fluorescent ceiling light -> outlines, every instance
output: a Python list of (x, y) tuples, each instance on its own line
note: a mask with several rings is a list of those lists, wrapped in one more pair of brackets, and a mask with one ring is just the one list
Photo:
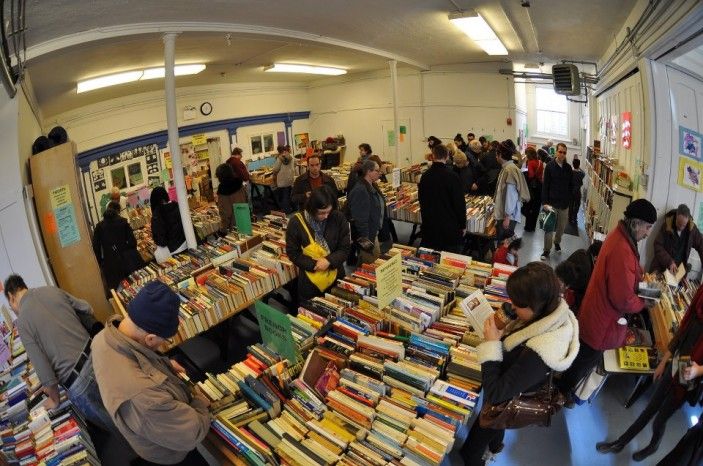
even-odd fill
[(295, 64), (289, 64), (277, 63), (275, 64), (264, 68), (264, 72), (277, 72), (298, 73), (302, 73), (326, 75), (342, 75), (348, 73), (345, 69), (329, 67)]
[[(165, 77), (165, 67), (158, 67), (118, 73), (80, 81), (77, 84), (77, 93), (82, 93), (102, 88), (141, 80), (147, 80)], [(184, 65), (175, 65), (174, 72), (176, 76), (190, 75), (199, 73), (205, 69), (207, 65), (201, 64), (188, 64)]]
[(489, 55), (508, 55), (507, 50), (500, 40), (484, 19), (476, 12), (471, 10), (463, 12), (449, 14), (449, 20), (485, 51)]
[[(175, 65), (174, 70), (175, 76), (191, 75), (200, 73), (202, 71), (207, 67), (203, 64), (189, 64), (187, 65)], [(153, 68), (145, 69), (141, 80), (145, 80), (165, 77), (165, 67), (159, 67), (157, 68)]]
[(85, 92), (97, 89), (116, 85), (136, 81), (141, 78), (143, 72), (139, 70), (137, 71), (132, 71), (113, 74), (81, 81), (78, 82), (77, 87), (77, 93)]

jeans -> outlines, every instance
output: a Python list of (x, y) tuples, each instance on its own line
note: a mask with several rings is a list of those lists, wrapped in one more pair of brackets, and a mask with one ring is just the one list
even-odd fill
[(553, 243), (560, 244), (568, 219), (568, 213), (569, 209), (568, 208), (560, 209), (554, 208), (554, 211), (557, 216), (556, 228), (556, 232), (545, 233), (544, 238), (544, 251), (549, 252), (552, 248)]
[(569, 222), (573, 224), (577, 224), (578, 211), (579, 213), (581, 202), (581, 194), (580, 190), (577, 190), (572, 197), (572, 200), (569, 207)]
[(104, 406), (100, 395), (98, 385), (94, 373), (92, 363), (92, 359), (89, 357), (84, 364), (78, 376), (71, 386), (66, 388), (68, 397), (78, 411), (83, 415), (85, 419), (104, 431), (109, 432), (120, 433)]

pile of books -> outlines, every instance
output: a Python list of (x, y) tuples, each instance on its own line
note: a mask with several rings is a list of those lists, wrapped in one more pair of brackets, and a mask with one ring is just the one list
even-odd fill
[(466, 228), (469, 233), (484, 234), (488, 236), (495, 236), (496, 232), (496, 223), (493, 215), (494, 203), (493, 198), (489, 196), (466, 196), (467, 218)]
[(208, 236), (212, 235), (219, 231), (221, 224), (221, 219), (219, 213), (218, 208), (213, 204), (191, 210), (192, 223), (196, 234), (199, 239), (204, 239)]
[(422, 174), (429, 168), (429, 164), (426, 162), (419, 164), (415, 164), (401, 169), (401, 180), (404, 182), (414, 183), (417, 184), (420, 180)]

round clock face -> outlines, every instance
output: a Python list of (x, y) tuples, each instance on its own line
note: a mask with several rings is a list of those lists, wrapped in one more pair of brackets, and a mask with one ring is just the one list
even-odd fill
[(211, 103), (209, 102), (205, 102), (201, 105), (200, 110), (200, 112), (204, 115), (209, 115), (212, 111), (213, 108)]

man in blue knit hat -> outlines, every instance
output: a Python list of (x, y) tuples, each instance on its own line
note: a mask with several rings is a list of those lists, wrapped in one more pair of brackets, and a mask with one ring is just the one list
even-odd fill
[(208, 401), (198, 394), (193, 394), (186, 384), (176, 375), (173, 362), (156, 350), (177, 333), (180, 298), (167, 286), (156, 280), (145, 285), (129, 304), (126, 318), (115, 316), (110, 319), (103, 330), (93, 339), (92, 348), (94, 370), (104, 405), (120, 431), (141, 458), (137, 464), (173, 464), (194, 465), (207, 464), (196, 449), (209, 430)]

